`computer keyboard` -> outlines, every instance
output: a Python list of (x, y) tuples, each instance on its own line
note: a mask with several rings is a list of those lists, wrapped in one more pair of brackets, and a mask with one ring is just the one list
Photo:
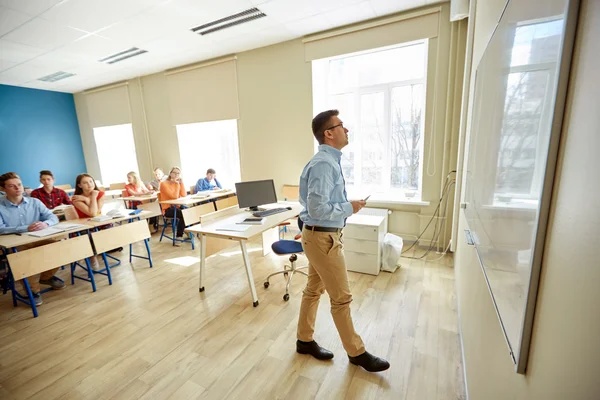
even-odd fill
[(264, 217), (279, 213), (288, 211), (290, 209), (286, 208), (274, 208), (272, 209), (267, 209), (263, 211), (257, 211), (251, 214), (255, 217)]

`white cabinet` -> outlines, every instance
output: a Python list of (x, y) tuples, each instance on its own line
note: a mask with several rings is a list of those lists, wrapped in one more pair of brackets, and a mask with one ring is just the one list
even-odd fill
[(380, 271), (382, 254), (383, 239), (387, 229), (387, 216), (355, 214), (347, 219), (346, 226), (343, 231), (344, 250), (347, 270), (357, 272), (378, 275)]

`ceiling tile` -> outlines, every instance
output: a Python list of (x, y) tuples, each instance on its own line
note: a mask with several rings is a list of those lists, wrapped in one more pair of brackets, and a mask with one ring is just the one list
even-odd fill
[(215, 46), (213, 42), (208, 36), (206, 37), (196, 34), (188, 30), (179, 30), (161, 38), (144, 43), (137, 47), (139, 47), (153, 53), (158, 53), (162, 52), (167, 53), (172, 53), (178, 51), (186, 50), (192, 48), (200, 49), (204, 47), (210, 47)]
[(0, 58), (0, 72), (4, 71), (16, 65), (18, 64), (15, 62), (10, 61), (6, 60)]
[(0, 0), (0, 5), (28, 14), (32, 16), (36, 16), (41, 13), (49, 9), (64, 0)]
[(60, 4), (44, 13), (40, 15), (43, 18), (65, 26), (69, 26), (91, 32), (106, 27), (130, 16), (137, 14), (154, 6), (155, 1), (147, 0), (79, 0), (75, 1), (71, 0)]
[(116, 53), (133, 47), (132, 43), (121, 41), (116, 41), (93, 35), (92, 35), (70, 43), (60, 48), (61, 51), (65, 51), (70, 53), (74, 53), (86, 58), (90, 62), (97, 61), (103, 58)]
[(375, 18), (375, 13), (368, 2), (364, 2), (353, 5), (297, 21), (290, 22), (285, 24), (288, 30), (297, 35), (300, 36), (322, 31), (329, 29), (333, 26), (341, 26), (365, 20)]
[(5, 34), (16, 28), (32, 18), (30, 15), (4, 7), (0, 6), (0, 36)]
[(424, 6), (428, 2), (425, 0), (404, 0), (400, 2), (395, 0), (369, 0), (377, 16), (382, 16), (407, 10)]
[(40, 18), (34, 18), (6, 35), (2, 38), (4, 39), (23, 44), (50, 50), (61, 46), (85, 36), (86, 33), (52, 23)]
[(280, 22), (286, 22), (298, 20), (317, 15), (331, 11), (335, 11), (348, 6), (362, 2), (363, 0), (331, 0), (327, 1), (319, 0), (305, 0), (301, 1), (295, 0), (273, 0), (263, 4), (259, 7), (267, 16), (271, 17)]
[(115, 40), (119, 40), (138, 44), (150, 41), (172, 33), (178, 30), (183, 30), (188, 28), (176, 22), (171, 21), (156, 13), (145, 12), (140, 14), (124, 19), (119, 22), (97, 32), (99, 35)]
[[(43, 90), (63, 92), (69, 92), (68, 90), (60, 89), (59, 84), (63, 81), (52, 82), (48, 82), (36, 80), (32, 80), (32, 81), (21, 84), (20, 86), (30, 88)], [(65, 81), (68, 79), (72, 78), (66, 78)]]
[(0, 39), (0, 58), (17, 63), (20, 63), (29, 60), (46, 52), (47, 50), (35, 47), (24, 45), (19, 43), (15, 43), (4, 39)]
[(45, 71), (39, 71), (41, 69), (21, 64), (0, 73), (0, 82), (6, 80), (13, 80), (15, 84), (20, 84), (25, 83), (39, 78), (45, 76)]

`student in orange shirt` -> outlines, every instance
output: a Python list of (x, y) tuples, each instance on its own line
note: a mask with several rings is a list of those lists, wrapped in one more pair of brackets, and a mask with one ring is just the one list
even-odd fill
[[(186, 196), (186, 191), (185, 186), (181, 178), (181, 169), (175, 166), (171, 170), (167, 179), (160, 183), (160, 193), (161, 201), (170, 200), (174, 200)], [(184, 232), (185, 226), (180, 208), (165, 204), (166, 205), (161, 205), (164, 215), (169, 218), (173, 218), (175, 215), (178, 220), (176, 238), (182, 240)]]

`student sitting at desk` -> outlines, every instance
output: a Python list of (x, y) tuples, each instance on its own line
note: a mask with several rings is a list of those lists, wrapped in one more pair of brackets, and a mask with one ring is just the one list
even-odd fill
[[(30, 231), (38, 231), (57, 224), (59, 219), (38, 199), (24, 196), (24, 189), (20, 178), (15, 172), (9, 172), (0, 176), (0, 189), (6, 192), (6, 196), (0, 199), (0, 234), (7, 234), (20, 233)], [(63, 289), (65, 285), (61, 280), (53, 276), (59, 268), (55, 268), (36, 275), (26, 278), (33, 293), (36, 305), (42, 305), (42, 300), (40, 290), (40, 284), (49, 285), (54, 289)], [(45, 241), (36, 243), (39, 246), (49, 242)], [(20, 248), (20, 250), (36, 246), (29, 246)]]
[(216, 178), (216, 172), (213, 168), (209, 168), (206, 173), (206, 177), (199, 179), (196, 185), (195, 189), (196, 193), (203, 191), (211, 190), (222, 189), (222, 186)]
[[(166, 181), (160, 183), (160, 191), (161, 201), (170, 200), (174, 200), (186, 196), (186, 191), (185, 186), (181, 178), (181, 169), (176, 166), (172, 168)], [(164, 215), (169, 218), (177, 217), (178, 221), (176, 239), (182, 239), (184, 233), (185, 225), (183, 220), (183, 216), (180, 209), (167, 204), (161, 204)]]
[[(104, 202), (104, 196), (105, 192), (98, 189), (96, 182), (91, 175), (85, 173), (77, 176), (75, 186), (75, 190), (72, 201), (79, 218), (88, 218), (100, 215)], [(95, 256), (91, 256), (89, 260), (93, 270), (100, 270), (99, 264)]]
[(104, 197), (105, 192), (99, 190), (93, 177), (85, 173), (77, 176), (76, 180), (74, 196), (71, 199), (79, 217), (80, 218), (95, 217), (101, 214), (102, 207), (104, 203)]
[[(149, 194), (155, 190), (151, 191), (145, 187), (139, 176), (135, 171), (132, 171), (127, 174), (127, 178), (128, 184), (125, 185), (125, 195), (122, 197), (139, 196)], [(131, 208), (135, 209), (142, 202), (138, 201), (130, 201), (129, 203)]]
[(53, 209), (60, 205), (70, 205), (72, 204), (70, 199), (66, 192), (61, 189), (54, 187), (54, 177), (51, 171), (47, 170), (42, 170), (40, 173), (40, 182), (43, 186), (32, 191), (31, 196), (39, 200), (49, 209)]
[(149, 182), (149, 185), (147, 188), (150, 189), (150, 185), (156, 192), (160, 187), (160, 183), (165, 181), (168, 177), (163, 173), (162, 169), (157, 167), (158, 168), (155, 168), (153, 173), (155, 178), (155, 179)]

